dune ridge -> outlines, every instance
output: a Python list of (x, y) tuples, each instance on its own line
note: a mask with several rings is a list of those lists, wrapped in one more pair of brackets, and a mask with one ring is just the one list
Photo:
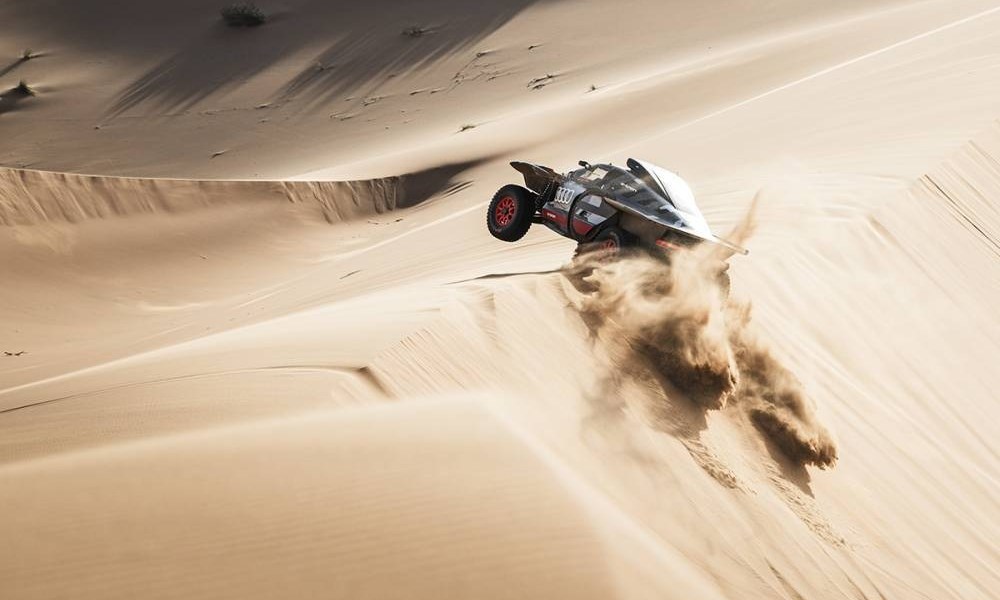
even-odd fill
[(0, 168), (0, 226), (29, 225), (46, 223), (75, 222), (143, 214), (180, 213), (207, 207), (231, 204), (246, 205), (257, 203), (288, 203), (316, 211), (329, 223), (338, 223), (414, 205), (440, 192), (452, 193), (462, 185), (451, 179), (473, 163), (437, 167), (411, 174), (357, 181), (321, 181), (189, 180), (99, 176)]

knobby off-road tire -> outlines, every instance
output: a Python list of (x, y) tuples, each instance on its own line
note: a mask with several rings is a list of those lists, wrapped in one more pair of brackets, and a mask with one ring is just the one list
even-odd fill
[(514, 242), (522, 238), (530, 228), (536, 208), (536, 194), (525, 188), (517, 185), (506, 185), (496, 192), (489, 206), (487, 213), (487, 225), (490, 232), (494, 237), (506, 242)]

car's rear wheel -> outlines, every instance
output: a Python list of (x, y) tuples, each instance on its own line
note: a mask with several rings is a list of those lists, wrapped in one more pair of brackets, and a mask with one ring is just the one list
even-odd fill
[(507, 185), (499, 189), (491, 201), (487, 213), (487, 225), (490, 232), (495, 238), (508, 242), (513, 242), (522, 238), (529, 230), (535, 210), (536, 202), (536, 195), (525, 188), (515, 185)]
[(599, 254), (601, 258), (615, 258), (621, 255), (624, 250), (633, 245), (631, 236), (621, 229), (617, 227), (608, 227), (602, 231), (591, 241), (579, 244), (575, 252), (575, 256), (592, 253)]
[(615, 256), (619, 255), (629, 244), (629, 236), (622, 230), (616, 227), (611, 227), (601, 232), (595, 239), (596, 248), (600, 251)]

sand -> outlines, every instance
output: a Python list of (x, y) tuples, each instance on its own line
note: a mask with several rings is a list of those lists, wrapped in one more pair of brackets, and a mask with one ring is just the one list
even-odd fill
[[(1000, 9), (986, 1), (698, 3), (501, 2), (482, 7), (442, 0), (424, 3), (260, 2), (274, 17), (259, 29), (229, 30), (205, 3), (99, 2), (41, 1), (0, 6), (0, 90), (0, 257), (0, 579), (4, 598), (263, 597), (424, 598), (995, 598), (1000, 587), (1000, 403), (1000, 319), (1000, 111)], [(644, 261), (570, 262), (574, 244), (538, 227), (515, 245), (498, 242), (483, 227), (484, 206), (496, 188), (519, 177), (505, 162), (518, 158), (566, 169), (580, 159), (621, 163), (631, 155), (676, 169), (692, 184), (713, 231), (735, 231), (752, 254), (732, 259), (733, 297), (724, 303), (693, 261), (669, 271)], [(12, 92), (23, 79), (35, 95)]]

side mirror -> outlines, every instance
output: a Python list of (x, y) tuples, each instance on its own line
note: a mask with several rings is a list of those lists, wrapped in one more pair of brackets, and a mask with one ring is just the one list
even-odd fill
[(580, 166), (587, 169), (591, 169), (593, 167), (588, 162), (584, 160), (581, 160), (578, 162), (579, 166)]

